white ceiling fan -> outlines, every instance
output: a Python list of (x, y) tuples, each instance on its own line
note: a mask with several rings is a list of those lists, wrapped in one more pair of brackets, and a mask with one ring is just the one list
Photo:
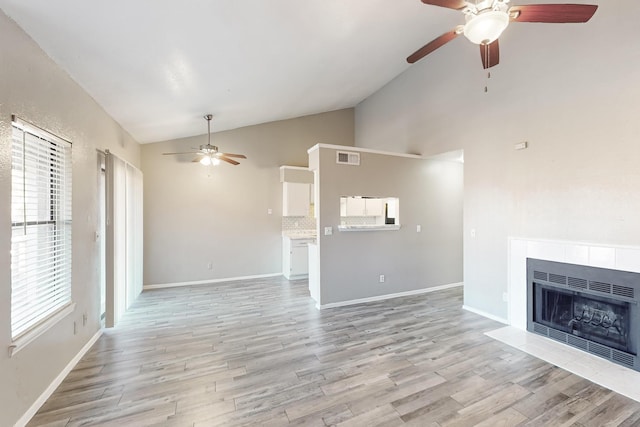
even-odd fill
[(216, 165), (220, 164), (220, 161), (224, 161), (233, 165), (239, 165), (238, 161), (231, 159), (234, 158), (246, 159), (246, 155), (240, 154), (225, 153), (219, 152), (218, 146), (211, 145), (211, 131), (210, 127), (213, 116), (212, 114), (208, 114), (203, 117), (207, 120), (208, 132), (208, 140), (207, 144), (201, 145), (200, 144), (199, 151), (168, 153), (163, 153), (163, 155), (195, 154), (197, 156), (191, 161), (198, 162), (206, 166), (211, 165)]

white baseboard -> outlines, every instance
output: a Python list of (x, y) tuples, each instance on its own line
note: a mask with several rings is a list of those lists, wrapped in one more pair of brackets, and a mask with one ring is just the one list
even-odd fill
[(467, 311), (471, 312), (498, 322), (502, 323), (506, 325), (509, 325), (509, 321), (507, 319), (493, 315), (484, 311), (465, 305), (463, 305), (462, 308)]
[(152, 284), (144, 285), (143, 290), (147, 290), (177, 287), (198, 285), (216, 283), (233, 281), (254, 279), (267, 278), (273, 277), (282, 276), (282, 272), (277, 272), (279, 273), (275, 273), (256, 275), (244, 276), (215, 279), (201, 280), (197, 281), (181, 282), (158, 284)]
[(391, 294), (388, 294), (377, 296), (359, 299), (344, 301), (320, 305), (316, 303), (316, 308), (323, 309), (339, 307), (363, 303), (383, 300), (401, 297), (416, 295), (463, 286), (462, 281), (461, 282), (449, 284), (432, 287), (409, 291)]
[(14, 425), (14, 427), (24, 427), (44, 404), (66, 377), (100, 337), (102, 334), (102, 330), (99, 330), (82, 348), (66, 366), (31, 406)]

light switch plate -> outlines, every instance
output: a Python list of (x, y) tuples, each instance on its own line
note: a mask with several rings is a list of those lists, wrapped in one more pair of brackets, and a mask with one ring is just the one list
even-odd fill
[(419, 232), (417, 233), (421, 232), (421, 225), (417, 225), (416, 228), (416, 232)]
[(332, 235), (332, 227), (330, 226), (328, 227), (324, 227), (324, 234), (325, 236)]

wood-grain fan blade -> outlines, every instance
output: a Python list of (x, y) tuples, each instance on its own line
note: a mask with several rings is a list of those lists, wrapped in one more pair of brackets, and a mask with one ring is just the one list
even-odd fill
[(461, 27), (463, 26), (458, 26), (453, 30), (443, 34), (425, 45), (416, 51), (407, 58), (407, 62), (412, 64), (416, 62), (445, 44), (454, 39), (461, 33)]
[(235, 158), (239, 158), (246, 159), (246, 156), (242, 154), (223, 153), (222, 153), (219, 153), (219, 156), (223, 156)]
[(467, 6), (466, 1), (462, 0), (421, 0), (425, 4), (434, 5), (447, 8), (458, 10), (462, 9)]
[(583, 23), (588, 21), (594, 14), (598, 7), (597, 5), (577, 4), (537, 4), (533, 5), (524, 5), (514, 6), (509, 9), (510, 21), (519, 22), (556, 23)]
[(485, 69), (491, 68), (499, 63), (499, 44), (497, 38), (495, 41), (489, 44), (483, 44), (479, 45), (483, 66), (484, 70)]
[(219, 159), (229, 163), (233, 165), (237, 165), (240, 163), (236, 161), (231, 159), (224, 156), (218, 156)]

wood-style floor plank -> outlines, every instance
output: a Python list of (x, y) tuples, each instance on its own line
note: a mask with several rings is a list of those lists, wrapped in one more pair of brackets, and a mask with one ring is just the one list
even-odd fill
[(273, 278), (148, 291), (143, 293), (116, 329), (106, 331), (30, 422), (30, 426), (230, 426), (454, 426), (640, 426), (640, 404), (483, 335), (502, 325), (462, 309), (462, 288), (457, 288), (414, 296), (317, 311), (309, 297), (306, 282)]

